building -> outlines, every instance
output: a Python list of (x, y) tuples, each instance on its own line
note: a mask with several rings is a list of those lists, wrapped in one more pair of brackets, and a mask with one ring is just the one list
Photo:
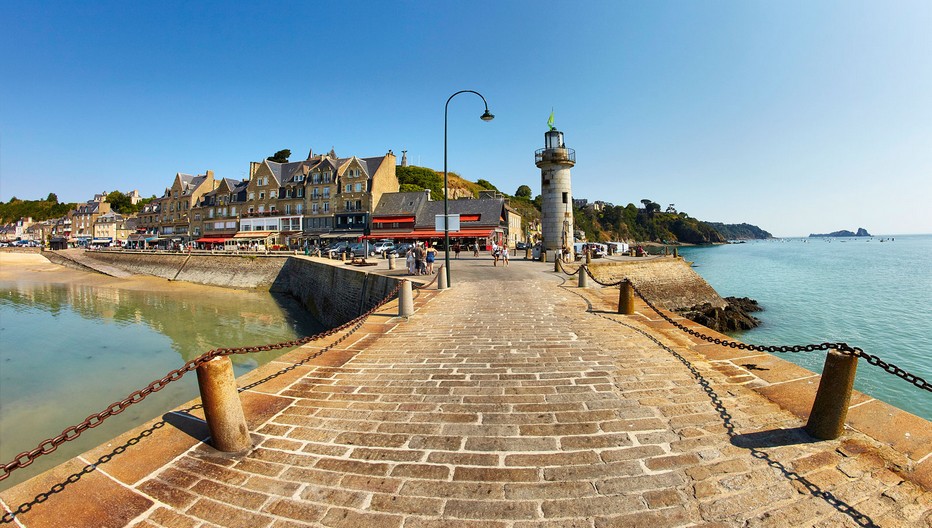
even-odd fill
[(93, 238), (93, 234), (94, 226), (98, 217), (111, 211), (110, 205), (106, 200), (106, 193), (96, 194), (94, 199), (87, 202), (79, 206), (74, 210), (69, 213), (71, 221), (71, 237), (75, 239), (80, 245), (87, 245)]
[(191, 211), (193, 235), (198, 237), (195, 241), (201, 248), (210, 249), (226, 246), (232, 241), (239, 229), (239, 219), (247, 200), (248, 180), (238, 180), (223, 178), (219, 182), (216, 188), (203, 194), (200, 201)]
[(168, 239), (174, 244), (186, 244), (198, 237), (200, 233), (195, 233), (192, 225), (193, 219), (191, 211), (200, 201), (202, 195), (215, 189), (218, 183), (214, 178), (214, 172), (208, 169), (204, 175), (193, 175), (177, 173), (172, 185), (167, 191), (160, 204), (161, 220), (159, 224), (159, 234)]
[[(427, 241), (439, 244), (444, 238), (444, 230), (438, 228), (437, 218), (443, 216), (444, 204), (443, 200), (431, 200), (429, 190), (421, 192), (384, 193), (373, 214), (371, 234), (367, 238), (375, 240), (382, 239), (391, 239), (397, 242), (412, 241)], [(461, 199), (447, 201), (450, 215), (459, 215), (459, 228), (454, 224), (449, 231), (450, 242), (465, 245), (479, 244), (481, 248), (489, 248), (493, 243), (500, 244), (510, 239), (509, 226), (516, 225), (520, 234), (521, 217), (507, 207), (506, 200), (500, 195), (483, 195), (478, 199)], [(517, 220), (510, 220), (512, 214)]]

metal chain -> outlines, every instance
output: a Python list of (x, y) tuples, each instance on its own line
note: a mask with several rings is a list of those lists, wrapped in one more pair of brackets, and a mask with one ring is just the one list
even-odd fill
[[(187, 361), (181, 368), (171, 371), (161, 378), (153, 381), (144, 388), (133, 392), (122, 400), (113, 403), (100, 412), (89, 416), (82, 422), (64, 429), (60, 435), (41, 441), (36, 448), (20, 453), (9, 462), (0, 466), (0, 482), (8, 478), (12, 471), (31, 465), (36, 458), (54, 452), (63, 443), (77, 438), (88, 429), (101, 425), (107, 418), (121, 413), (128, 407), (144, 400), (148, 395), (161, 390), (170, 383), (179, 380), (187, 373), (207, 362), (218, 357), (296, 347), (351, 329), (348, 333), (339, 339), (338, 343), (360, 328), (367, 318), (397, 295), (401, 285), (400, 280), (390, 293), (366, 312), (342, 325), (315, 335), (289, 341), (259, 346), (232, 348), (220, 348), (209, 351), (194, 359)], [(334, 345), (330, 346), (312, 356), (317, 357)]]
[(558, 258), (557, 264), (560, 269), (560, 271), (569, 276), (573, 276), (579, 273), (585, 267), (588, 273), (588, 266), (581, 265), (577, 268), (575, 272), (571, 273), (567, 272), (563, 266), (563, 260)]
[(817, 351), (837, 350), (843, 353), (864, 359), (870, 364), (878, 367), (908, 382), (921, 389), (932, 392), (932, 384), (920, 377), (912, 374), (895, 365), (884, 361), (877, 356), (865, 352), (860, 348), (851, 346), (843, 342), (831, 343), (827, 342), (819, 344), (783, 346), (770, 346), (754, 345), (718, 338), (714, 338), (687, 327), (665, 314), (643, 295), (633, 282), (626, 278), (614, 284), (607, 284), (599, 282), (589, 273), (592, 278), (604, 286), (614, 286), (628, 281), (634, 291), (652, 310), (669, 323), (681, 330), (691, 335), (715, 344), (743, 350), (748, 350), (773, 353), (793, 353)]
[(418, 285), (414, 285), (412, 280), (412, 288), (417, 290), (418, 289), (427, 289), (436, 282), (439, 278), (441, 272), (442, 274), (445, 265), (441, 264), (438, 269), (434, 277), (430, 282), (423, 284)]

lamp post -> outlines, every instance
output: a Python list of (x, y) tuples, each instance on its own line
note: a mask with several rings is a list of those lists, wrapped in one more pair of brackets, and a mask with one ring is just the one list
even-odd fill
[(444, 114), (444, 235), (445, 257), (444, 265), (447, 287), (452, 286), (450, 278), (449, 237), (448, 187), (447, 156), (447, 137), (448, 107), (451, 100), (456, 96), (462, 93), (473, 93), (480, 97), (485, 105), (485, 112), (479, 117), (484, 121), (491, 121), (495, 116), (489, 112), (487, 102), (481, 94), (472, 90), (461, 90), (450, 96), (446, 102)]

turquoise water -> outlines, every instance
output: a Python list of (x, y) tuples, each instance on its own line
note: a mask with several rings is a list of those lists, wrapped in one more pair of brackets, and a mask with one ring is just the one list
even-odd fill
[[(932, 383), (932, 346), (928, 343), (932, 332), (932, 235), (892, 236), (824, 239), (816, 238), (777, 239), (719, 246), (682, 248), (681, 254), (694, 264), (694, 269), (723, 296), (749, 297), (758, 301), (765, 309), (755, 314), (763, 323), (760, 327), (734, 336), (744, 342), (762, 345), (790, 345), (842, 341), (858, 347)], [(932, 421), (932, 394), (860, 360), (855, 385), (856, 389)], [(815, 372), (820, 372), (825, 358), (824, 352), (778, 355)]]
[[(293, 300), (264, 293), (220, 290), (153, 292), (81, 285), (0, 281), (0, 462), (5, 464), (24, 451), (99, 412), (210, 349), (282, 342), (321, 331), (322, 327)], [(2, 489), (35, 475), (197, 397), (196, 377), (193, 372), (85, 433), (75, 441), (63, 443), (56, 452), (38, 458), (32, 465), (16, 470), (0, 484)], [(231, 356), (237, 376), (273, 359), (284, 350)]]

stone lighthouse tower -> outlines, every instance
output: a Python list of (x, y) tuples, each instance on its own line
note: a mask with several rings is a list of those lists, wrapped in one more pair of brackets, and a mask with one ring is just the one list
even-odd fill
[(552, 255), (568, 249), (572, 260), (574, 237), (574, 229), (571, 184), (570, 170), (575, 164), (575, 151), (565, 146), (562, 133), (551, 126), (545, 134), (545, 148), (535, 151), (535, 164), (541, 171), (542, 223), (543, 249)]

